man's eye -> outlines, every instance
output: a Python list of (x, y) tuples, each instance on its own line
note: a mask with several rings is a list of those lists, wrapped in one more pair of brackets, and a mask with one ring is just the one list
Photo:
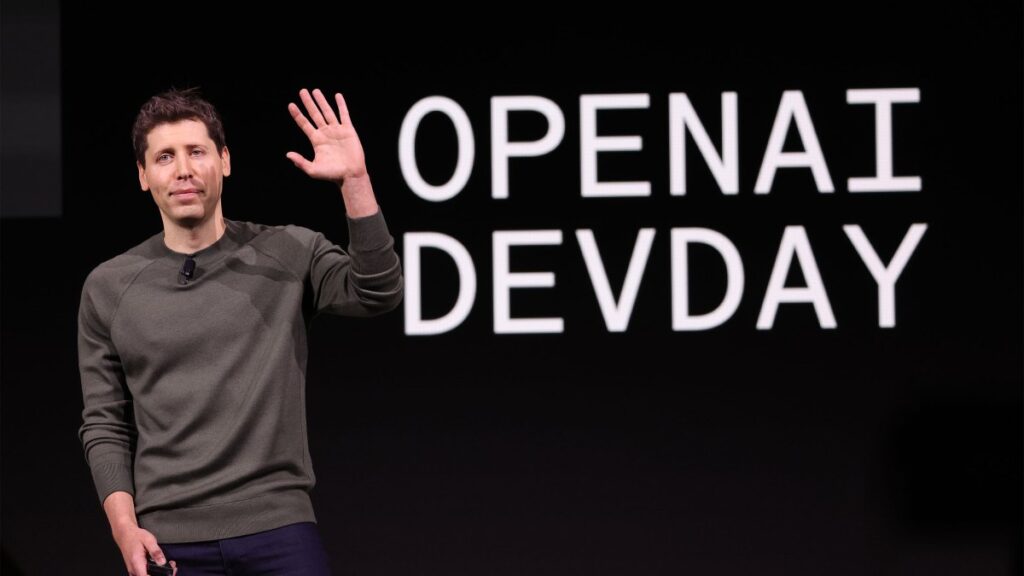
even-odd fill
[(170, 155), (165, 153), (158, 156), (157, 159), (158, 162), (163, 162), (169, 160), (170, 156)]
[(195, 156), (199, 156), (203, 154), (204, 153), (202, 150), (198, 149), (195, 149), (192, 151), (192, 155)]

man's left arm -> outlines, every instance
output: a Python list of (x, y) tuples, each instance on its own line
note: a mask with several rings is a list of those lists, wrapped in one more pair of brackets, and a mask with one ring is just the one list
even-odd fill
[(310, 274), (317, 310), (336, 314), (366, 316), (381, 313), (395, 308), (401, 300), (403, 285), (400, 261), (394, 249), (394, 243), (377, 203), (366, 166), (364, 153), (343, 97), (340, 93), (334, 94), (338, 109), (337, 115), (320, 90), (308, 91), (304, 88), (299, 94), (309, 118), (293, 103), (289, 103), (288, 109), (297, 125), (309, 139), (313, 147), (314, 157), (312, 161), (295, 152), (288, 152), (286, 156), (299, 168), (312, 178), (329, 181), (338, 186), (344, 202), (350, 236), (349, 253), (330, 243), (321, 233), (316, 233), (313, 240)]
[(312, 94), (303, 88), (299, 93), (309, 118), (305, 116), (296, 104), (289, 102), (288, 109), (297, 125), (309, 139), (313, 147), (314, 157), (312, 162), (293, 150), (285, 155), (300, 169), (312, 178), (329, 181), (339, 186), (343, 197), (347, 214), (354, 219), (374, 214), (378, 209), (366, 166), (364, 152), (348, 111), (344, 98), (339, 92), (334, 95), (339, 109), (337, 116), (320, 89), (315, 89)]
[(382, 213), (379, 209), (371, 215), (359, 218), (348, 217), (349, 245), (347, 252), (331, 242), (321, 233), (317, 232), (313, 234), (309, 275), (313, 296), (313, 306), (317, 312), (353, 316), (371, 316), (389, 311), (397, 307), (402, 298), (403, 288), (402, 267)]

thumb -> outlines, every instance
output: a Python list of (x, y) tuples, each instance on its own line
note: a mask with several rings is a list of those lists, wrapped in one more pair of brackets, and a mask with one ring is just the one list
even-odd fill
[(287, 152), (286, 157), (292, 161), (296, 166), (307, 174), (310, 174), (312, 167), (312, 163), (299, 154), (295, 152)]
[(144, 539), (144, 545), (150, 558), (158, 564), (163, 565), (167, 562), (164, 554), (154, 539)]
[(125, 564), (129, 576), (143, 576), (147, 574), (146, 563), (146, 557), (145, 548), (138, 546), (138, 542), (134, 542), (129, 545), (126, 544), (122, 551)]

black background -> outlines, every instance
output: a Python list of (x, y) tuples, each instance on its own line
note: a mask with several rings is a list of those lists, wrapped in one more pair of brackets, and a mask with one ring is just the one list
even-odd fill
[[(862, 3), (847, 11), (727, 7), (667, 13), (588, 14), (575, 21), (521, 8), (447, 16), (300, 6), (210, 12), (205, 5), (149, 6), (116, 13), (62, 5), (63, 217), (3, 221), (3, 543), (7, 573), (58, 574), (68, 562), (89, 574), (124, 573), (76, 437), (82, 408), (75, 347), (75, 321), (82, 280), (92, 267), (161, 230), (149, 192), (139, 191), (128, 134), (144, 99), (169, 87), (199, 86), (223, 114), (233, 166), (222, 200), (227, 218), (309, 226), (345, 246), (347, 234), (341, 197), (327, 184), (310, 180), (283, 157), (287, 150), (310, 151), (285, 109), (303, 86), (343, 92), (363, 144), (375, 189), (400, 251), (403, 232), (438, 231), (459, 239), (472, 254), (479, 281), (475, 304), (466, 322), (442, 336), (405, 336), (401, 309), (375, 319), (319, 318), (312, 328), (307, 394), (318, 522), (337, 574), (597, 575), (656, 574), (1019, 574), (1021, 570), (1022, 403), (1022, 8), (900, 8)], [(705, 226), (728, 236), (742, 255), (747, 281), (740, 307), (728, 322), (708, 332), (671, 331), (670, 229)], [(411, 105), (433, 94), (459, 101), (473, 123), (477, 155), (469, 185), (453, 200), (432, 204), (412, 194), (398, 166), (398, 132)], [(735, 90), (739, 97), (740, 194), (722, 195), (690, 139), (688, 194), (673, 198), (668, 189), (668, 95), (687, 92), (717, 146), (720, 142), (720, 94)], [(490, 97), (535, 94), (555, 101), (566, 115), (566, 137), (551, 155), (511, 161), (509, 199), (490, 198)], [(495, 335), (491, 321), (491, 235), (495, 230), (562, 230), (562, 245), (513, 249), (514, 271), (555, 271), (555, 288), (512, 292), (514, 316), (563, 316), (564, 334)], [(649, 109), (600, 113), (599, 133), (644, 136), (643, 152), (601, 154), (601, 180), (650, 180), (650, 198), (583, 199), (579, 192), (579, 96), (608, 93), (649, 93)], [(810, 305), (782, 304), (771, 331), (754, 327), (783, 232), (787, 225), (805, 226), (838, 323), (836, 330), (821, 330)], [(837, 191), (817, 193), (809, 169), (780, 169), (768, 196), (752, 190), (783, 91), (802, 90)], [(921, 193), (850, 194), (845, 179), (874, 174), (874, 107), (846, 104), (846, 89), (919, 87), (921, 101), (893, 106), (895, 175), (920, 175)], [(605, 328), (574, 231), (592, 228), (617, 295), (640, 227), (657, 232), (628, 331), (614, 334)], [(885, 263), (915, 221), (929, 226), (896, 286), (896, 328), (878, 328), (876, 286), (841, 227), (859, 223)], [(455, 142), (448, 124), (432, 116), (424, 122), (417, 155), (425, 178), (439, 184), (454, 167)], [(711, 250), (694, 248), (690, 256), (694, 309), (710, 311), (724, 290), (724, 267)], [(424, 252), (424, 310), (438, 316), (455, 302), (454, 264), (436, 253)], [(512, 139), (536, 139), (546, 128), (534, 116), (512, 115)], [(786, 150), (802, 148), (793, 129)]]

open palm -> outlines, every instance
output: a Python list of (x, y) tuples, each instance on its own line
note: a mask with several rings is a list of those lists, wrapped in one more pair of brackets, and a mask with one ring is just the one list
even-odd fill
[(347, 178), (364, 176), (366, 172), (364, 153), (357, 134), (352, 124), (344, 98), (339, 92), (335, 96), (338, 107), (337, 117), (321, 90), (315, 89), (312, 94), (307, 89), (301, 89), (300, 96), (310, 119), (305, 116), (296, 104), (289, 102), (288, 109), (296, 123), (309, 139), (313, 147), (314, 159), (309, 161), (297, 152), (289, 152), (285, 155), (299, 168), (312, 178), (334, 182), (340, 185)]

